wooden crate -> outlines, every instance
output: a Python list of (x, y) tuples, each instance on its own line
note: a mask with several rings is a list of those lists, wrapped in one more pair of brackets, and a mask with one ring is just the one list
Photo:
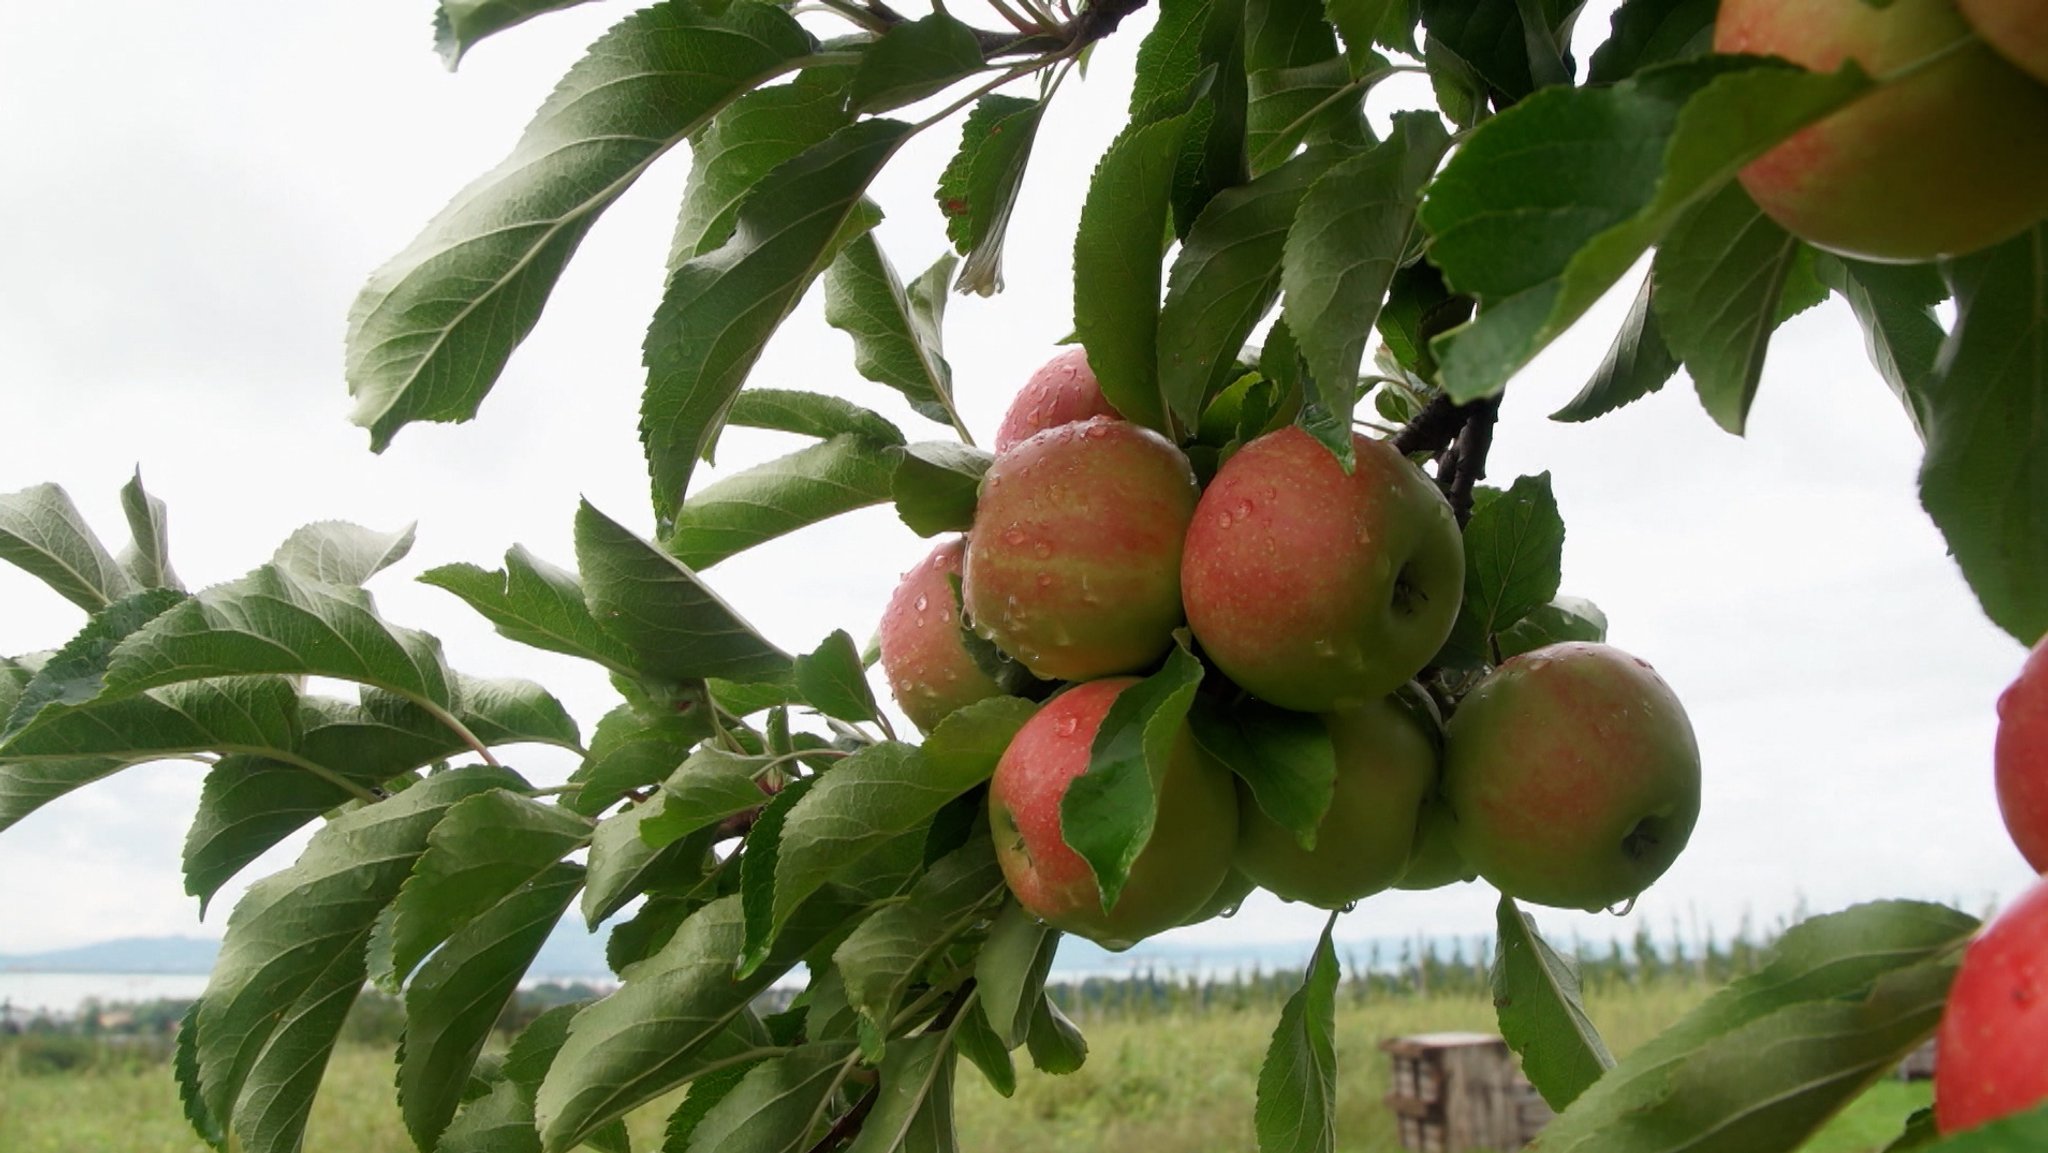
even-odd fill
[(1392, 1085), (1385, 1099), (1397, 1120), (1402, 1148), (1417, 1153), (1464, 1153), (1474, 1150), (1519, 1150), (1531, 1141), (1553, 1115), (1520, 1071), (1505, 1041), (1496, 1035), (1473, 1033), (1434, 1033), (1388, 1039), (1380, 1044), (1392, 1061)]

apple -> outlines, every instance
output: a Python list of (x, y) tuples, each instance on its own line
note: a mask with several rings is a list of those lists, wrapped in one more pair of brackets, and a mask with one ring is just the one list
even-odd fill
[(963, 595), (971, 625), (1041, 679), (1077, 681), (1141, 669), (1165, 653), (1183, 619), (1180, 595), (1181, 547), (1200, 491), (1187, 458), (1160, 434), (1128, 422), (1098, 417), (1041, 431), (998, 456), (983, 479), (964, 560)]
[(1187, 534), (1180, 586), (1190, 628), (1216, 666), (1246, 691), (1272, 704), (1295, 711), (1324, 713), (1363, 705), (1392, 693), (1417, 673), (1443, 644), (1459, 611), (1464, 583), (1463, 539), (1449, 506), (1433, 482), (1388, 443), (1354, 436), (1357, 465), (1348, 476), (1329, 451), (1297, 426), (1254, 439), (1222, 465), (1201, 500)]
[(1996, 51), (2043, 83), (2048, 83), (2048, 0), (1956, 0), (1957, 7), (1968, 22)]
[(1017, 394), (997, 430), (993, 450), (1000, 455), (1040, 431), (1100, 416), (1116, 419), (1121, 416), (1107, 400), (1081, 346), (1068, 347), (1034, 372)]
[(1944, 1134), (1959, 1132), (2048, 1101), (2048, 881), (2037, 884), (1996, 917), (1966, 946), (1938, 1028), (1934, 1096), (1937, 1129)]
[(1198, 924), (1220, 916), (1232, 915), (1257, 888), (1256, 884), (1239, 870), (1232, 868), (1227, 873), (1217, 890), (1203, 907), (1182, 922), (1182, 926)]
[(1594, 911), (1630, 900), (1665, 872), (1684, 847), (1698, 815), (1701, 761), (1692, 728), (1676, 695), (1646, 662), (1603, 644), (1569, 642), (1540, 648), (1502, 663), (1465, 697), (1447, 724), (1442, 793), (1455, 819), (1453, 845), (1474, 870), (1505, 894), (1540, 904)]
[(1840, 111), (1794, 134), (1742, 170), (1739, 179), (1763, 211), (1795, 235), (1823, 248), (1869, 259), (1918, 262), (1979, 249), (2010, 237), (2048, 214), (2048, 90), (1975, 37), (1951, 0), (1898, 0), (1882, 7), (1862, 0), (1721, 0), (1713, 44), (1717, 52), (1776, 55), (1815, 71), (1833, 71), (1850, 59), (1877, 78), (1915, 67)]
[(2001, 695), (1997, 703), (1998, 727), (1994, 750), (1994, 774), (1999, 805), (2008, 833), (2028, 863), (2038, 872), (2048, 872), (2048, 637), (2044, 637), (2032, 650), (2014, 681)]
[(1429, 890), (1473, 880), (1477, 875), (1458, 850), (1455, 843), (1455, 821), (1447, 805), (1439, 797), (1433, 796), (1425, 800), (1418, 820), (1414, 846), (1406, 867), (1393, 888), (1411, 891)]
[(1438, 747), (1413, 714), (1390, 697), (1323, 716), (1336, 753), (1336, 776), (1330, 805), (1317, 829), (1313, 849), (1303, 849), (1292, 833), (1260, 810), (1247, 786), (1240, 786), (1237, 866), (1246, 876), (1281, 898), (1335, 910), (1390, 887), (1409, 866), (1422, 807), (1438, 776)]
[(1095, 874), (1087, 861), (1064, 842), (1060, 809), (1068, 786), (1088, 769), (1094, 739), (1112, 702), (1138, 679), (1115, 678), (1079, 684), (1049, 701), (1016, 734), (998, 762), (989, 789), (989, 811), (997, 855), (1008, 885), (1024, 909), (1051, 925), (1116, 950), (1183, 923), (1208, 906), (1229, 873), (1238, 817), (1233, 775), (1199, 749), (1184, 722), (1165, 765), (1153, 780), (1157, 811), (1152, 835), (1133, 863), (1116, 903), (1105, 911)]
[(881, 663), (892, 694), (906, 716), (923, 732), (928, 732), (954, 710), (1007, 691), (969, 650), (969, 638), (958, 612), (957, 580), (965, 547), (964, 538), (955, 538), (939, 543), (925, 559), (903, 576), (887, 603), (879, 626)]

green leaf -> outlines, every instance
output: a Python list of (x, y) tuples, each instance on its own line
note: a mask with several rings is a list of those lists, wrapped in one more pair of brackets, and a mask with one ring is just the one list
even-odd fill
[(1203, 39), (1215, 8), (1210, 0), (1161, 0), (1155, 25), (1140, 44), (1136, 55), (1135, 78), (1128, 110), (1131, 125), (1152, 124), (1183, 113), (1205, 65), (1202, 57)]
[(225, 939), (195, 1020), (197, 1079), (208, 1116), (233, 1119), (233, 1128), (250, 1150), (296, 1150), (321, 1069), (365, 976), (364, 954), (373, 921), (397, 893), (446, 809), (468, 796), (493, 788), (524, 788), (524, 781), (502, 770), (481, 765), (437, 775), (387, 800), (340, 816), (321, 830), (294, 865), (253, 885), (230, 916)]
[(576, 6), (589, 0), (440, 0), (435, 17), (436, 47), (450, 70), (454, 70), (466, 52), (487, 37), (540, 15)]
[(174, 1048), (173, 1074), (177, 1083), (183, 1115), (196, 1134), (207, 1144), (218, 1151), (226, 1148), (227, 1138), (223, 1124), (207, 1111), (199, 1081), (197, 1039), (197, 1020), (201, 1007), (200, 1001), (193, 1001), (179, 1020)]
[(1335, 993), (1340, 974), (1331, 936), (1337, 915), (1331, 914), (1300, 987), (1284, 1005), (1259, 1075), (1255, 1113), (1260, 1153), (1327, 1153), (1334, 1148), (1336, 1102)]
[(576, 549), (590, 611), (603, 629), (632, 650), (634, 671), (674, 683), (716, 676), (744, 680), (774, 677), (788, 669), (791, 658), (766, 640), (685, 566), (584, 502), (576, 516)]
[(1549, 88), (1508, 109), (1474, 132), (1432, 184), (1420, 217), (1432, 236), (1431, 256), (1453, 287), (1481, 301), (1479, 319), (1436, 339), (1445, 390), (1461, 402), (1497, 393), (1508, 377), (1604, 294), (1694, 204), (1715, 192), (1747, 162), (1792, 131), (1837, 109), (1869, 86), (1856, 70), (1821, 76), (1750, 58), (1716, 57), (1664, 66), (1605, 89)]
[(777, 877), (782, 831), (790, 811), (821, 778), (812, 776), (790, 780), (763, 806), (748, 829), (742, 849), (739, 890), (745, 921), (745, 946), (736, 960), (736, 970), (745, 977), (770, 953), (781, 926), (776, 916)]
[(928, 97), (980, 70), (984, 63), (978, 41), (972, 28), (940, 10), (922, 18), (894, 24), (864, 49), (852, 83), (851, 106), (857, 112), (886, 111)]
[(1423, 381), (1433, 381), (1438, 371), (1433, 352), (1429, 349), (1426, 334), (1469, 318), (1472, 306), (1469, 299), (1452, 295), (1437, 268), (1426, 259), (1419, 259), (1395, 272), (1376, 323), (1390, 357), (1399, 366)]
[(506, 552), (504, 569), (498, 572), (463, 563), (441, 566), (420, 574), (419, 581), (455, 594), (492, 623), (500, 635), (529, 646), (591, 660), (619, 673), (632, 673), (634, 656), (626, 644), (601, 628), (593, 617), (578, 576), (536, 557), (520, 545)]
[(1594, 84), (1614, 83), (1654, 65), (1695, 57), (1711, 51), (1714, 20), (1719, 0), (1625, 0), (1612, 15), (1610, 37), (1591, 55), (1589, 81)]
[(1553, 420), (1565, 422), (1586, 421), (1605, 414), (1661, 389), (1681, 366), (1663, 339), (1654, 304), (1655, 278), (1645, 277), (1622, 327), (1598, 369), (1579, 393), (1563, 407), (1550, 415)]
[(982, 477), (993, 462), (993, 455), (984, 450), (951, 442), (918, 442), (905, 447), (892, 480), (892, 496), (901, 520), (921, 537), (968, 530), (972, 525)]
[(1081, 212), (1074, 252), (1074, 326), (1106, 398), (1127, 419), (1157, 430), (1168, 429), (1168, 413), (1157, 376), (1162, 244), (1167, 229), (1169, 200), (1186, 117), (1176, 116), (1127, 131), (1112, 144), (1095, 169)]
[(2030, 646), (2048, 628), (2048, 486), (2048, 225), (2041, 225), (2002, 245), (1949, 262), (1945, 271), (1956, 302), (1957, 319), (1938, 356), (1934, 372), (1923, 387), (1927, 448), (1920, 474), (1921, 499), (1989, 618), (2012, 636)]
[(131, 532), (131, 542), (118, 558), (118, 564), (136, 586), (144, 589), (159, 588), (182, 589), (182, 585), (172, 569), (168, 553), (168, 513), (165, 503), (145, 492), (139, 469), (121, 491), (121, 504)]
[(953, 397), (951, 368), (944, 356), (942, 323), (953, 259), (946, 254), (907, 288), (872, 235), (865, 234), (849, 242), (824, 273), (826, 320), (853, 338), (855, 369), (865, 378), (901, 392), (916, 412), (930, 420), (964, 429)]
[(939, 179), (936, 196), (947, 223), (948, 237), (964, 259), (954, 290), (988, 297), (1002, 288), (1001, 263), (1008, 225), (1019, 194), (1046, 103), (993, 93), (978, 100), (963, 124), (961, 145)]
[[(216, 678), (169, 687), (130, 697), (72, 705), (52, 703), (41, 711), (32, 723), (0, 745), (0, 756), (12, 761), (56, 761), (103, 757), (138, 763), (176, 754), (216, 750), (297, 760), (299, 700), (290, 680), (279, 677)], [(324, 768), (307, 762), (315, 772)]]
[(511, 678), (482, 678), (455, 672), (454, 699), (450, 713), (486, 746), (526, 743), (546, 744), (570, 750), (579, 750), (579, 733), (575, 722), (558, 699), (534, 682)]
[(371, 577), (401, 559), (410, 551), (415, 537), (414, 525), (388, 534), (346, 522), (326, 521), (299, 527), (274, 552), (271, 565), (309, 580), (331, 584), (361, 586)]
[(852, 121), (845, 105), (852, 69), (816, 67), (805, 70), (789, 83), (757, 88), (740, 95), (690, 137), (691, 165), (667, 266), (670, 271), (689, 259), (715, 251), (730, 240), (740, 208), (752, 190), (775, 169), (831, 136)]
[(662, 847), (716, 824), (726, 818), (766, 804), (767, 797), (757, 777), (770, 764), (771, 758), (736, 755), (707, 744), (693, 753), (661, 783), (666, 798), (660, 809), (641, 822), (640, 836), (653, 847)]
[(1333, 797), (1336, 775), (1335, 751), (1328, 729), (1319, 716), (1288, 711), (1248, 699), (1227, 709), (1192, 707), (1187, 718), (1196, 743), (1246, 783), (1261, 812), (1292, 833), (1305, 851), (1315, 849), (1317, 831)]
[(658, 845), (642, 833), (643, 828), (659, 822), (670, 798), (665, 792), (656, 792), (652, 797), (599, 821), (592, 839), (581, 909), (587, 924), (593, 930), (654, 883), (700, 879), (704, 872), (709, 836), (668, 840)]
[(1459, 129), (1472, 129), (1488, 114), (1488, 84), (1473, 67), (1442, 40), (1432, 35), (1426, 37), (1422, 46), (1424, 62), (1438, 106), (1444, 117)]
[(1739, 183), (1729, 182), (1682, 217), (1660, 246), (1651, 273), (1655, 288), (1652, 303), (1665, 345), (1686, 367), (1709, 415), (1726, 431), (1741, 435), (1759, 382), (1770, 337), (1780, 321), (1787, 281), (1808, 248), (1761, 212)]
[(1910, 1050), (1935, 1026), (1960, 944), (1977, 928), (1975, 920), (1939, 906), (1908, 902), (1879, 902), (1808, 920), (1786, 932), (1763, 970), (1733, 982), (1605, 1073), (1544, 1131), (1545, 1153), (1615, 1153), (1658, 1150), (1747, 1151), (1788, 1150)]
[(1497, 907), (1497, 944), (1491, 980), (1493, 999), (1503, 1036), (1521, 1059), (1524, 1072), (1554, 1110), (1563, 1110), (1614, 1065), (1614, 1060), (1583, 1008), (1577, 963), (1556, 953), (1538, 933), (1532, 920), (1504, 894)]
[(1565, 0), (1421, 0), (1421, 15), (1432, 40), (1464, 61), (1506, 103), (1524, 99), (1540, 87), (1571, 84), (1573, 72), (1568, 52), (1571, 25), (1581, 3)]
[(1165, 301), (1157, 318), (1158, 386), (1177, 427), (1195, 428), (1206, 401), (1224, 386), (1235, 369), (1237, 355), (1281, 290), (1282, 250), (1308, 188), (1337, 158), (1327, 150), (1315, 150), (1297, 157), (1246, 184), (1219, 192), (1195, 220), (1172, 266)]
[(1931, 378), (1945, 335), (1933, 307), (1950, 296), (1937, 265), (1901, 265), (1869, 263), (1818, 252), (1813, 266), (1819, 280), (1847, 300), (1863, 328), (1869, 358), (1906, 410), (1916, 432), (1925, 441), (1927, 419), (1925, 385)]
[(1062, 1076), (1077, 1072), (1085, 1062), (1088, 1048), (1085, 1039), (1073, 1022), (1066, 1017), (1049, 995), (1041, 994), (1037, 999), (1032, 1013), (1026, 1045), (1035, 1066), (1041, 1071), (1051, 1075)]
[(827, 716), (850, 722), (872, 721), (879, 717), (880, 712), (867, 679), (860, 652), (851, 636), (843, 630), (836, 630), (813, 652), (797, 658), (793, 672), (798, 690), (812, 707)]
[(690, 1079), (720, 1066), (773, 1053), (718, 1048), (730, 1025), (743, 1014), (751, 1000), (844, 922), (851, 911), (829, 894), (810, 903), (789, 922), (773, 953), (747, 977), (735, 976), (733, 961), (745, 944), (745, 920), (738, 895), (718, 899), (694, 913), (659, 952), (630, 969), (620, 990), (582, 1010), (539, 1090), (536, 1111), (546, 1151), (565, 1153), (603, 1125)]
[(906, 442), (900, 428), (879, 414), (838, 397), (811, 391), (756, 388), (743, 390), (735, 399), (727, 419), (727, 425), (768, 429), (829, 440), (842, 435), (851, 435), (879, 444), (901, 446)]
[(832, 958), (843, 981), (850, 1004), (881, 1034), (886, 1036), (908, 988), (926, 978), (926, 969), (941, 949), (989, 914), (1007, 893), (991, 837), (979, 836), (935, 863), (898, 902), (886, 906), (865, 919), (834, 952)]
[(1249, 153), (1251, 175), (1259, 176), (1288, 161), (1301, 145), (1333, 142), (1356, 148), (1373, 142), (1361, 113), (1368, 87), (1354, 82), (1351, 66), (1341, 57), (1332, 57), (1297, 67), (1258, 71), (1249, 77), (1246, 148)]
[(664, 546), (682, 565), (701, 570), (757, 545), (845, 513), (889, 500), (900, 451), (895, 446), (853, 434), (842, 434), (724, 478), (696, 492), (678, 510)]
[(785, 1055), (754, 1065), (727, 1093), (710, 1106), (681, 1143), (672, 1134), (666, 1147), (680, 1153), (804, 1153), (826, 1117), (832, 1101), (852, 1068), (855, 1046), (850, 1040), (807, 1044)]
[(1282, 274), (1285, 324), (1309, 364), (1310, 380), (1305, 401), (1314, 409), (1310, 430), (1343, 461), (1349, 462), (1353, 453), (1351, 417), (1358, 397), (1358, 376), (1366, 344), (1397, 269), (1411, 245), (1420, 193), (1448, 146), (1448, 138), (1434, 114), (1399, 115), (1387, 141), (1332, 167), (1309, 189), (1287, 233)]
[(1396, 21), (1398, 11), (1406, 6), (1406, 0), (1325, 0), (1325, 17), (1342, 38), (1347, 49), (1354, 55), (1370, 51), (1372, 45), (1387, 38), (1390, 25)]
[(735, 1090), (751, 1071), (759, 1066), (760, 1062), (748, 1064), (734, 1064), (696, 1078), (690, 1083), (685, 1100), (671, 1113), (665, 1128), (662, 1153), (685, 1153), (698, 1127), (709, 1112)]
[(952, 1109), (955, 1061), (950, 1028), (945, 1034), (926, 1034), (900, 1039), (890, 1045), (881, 1068), (877, 1100), (853, 1141), (846, 1148), (848, 1153), (952, 1153)]
[(1518, 478), (1506, 492), (1484, 488), (1475, 494), (1473, 514), (1464, 531), (1466, 566), (1463, 600), (1443, 656), (1454, 656), (1464, 668), (1491, 658), (1489, 640), (1556, 596), (1560, 582), (1565, 529), (1551, 490), (1549, 472)]
[(977, 1003), (1000, 1044), (1009, 1051), (1024, 1043), (1056, 953), (1060, 933), (1044, 924), (1013, 900), (1005, 904), (995, 918), (976, 961)]
[(119, 644), (186, 598), (182, 592), (166, 589), (152, 589), (133, 594), (94, 613), (85, 626), (57, 652), (50, 655), (33, 670), (10, 663), (11, 672), (5, 715), (0, 715), (0, 737), (9, 741), (53, 706), (67, 709), (92, 701), (101, 692), (107, 665)]
[(442, 942), (523, 886), (533, 883), (570, 853), (589, 843), (592, 822), (558, 806), (500, 790), (474, 795), (451, 807), (429, 836), (428, 845), (371, 941), (371, 977), (388, 989), (395, 989)]
[(1560, 596), (1532, 610), (1512, 627), (1496, 635), (1496, 643), (1503, 660), (1552, 644), (1571, 641), (1599, 643), (1605, 641), (1607, 633), (1607, 616), (1595, 604), (1581, 598)]
[(963, 1012), (955, 1030), (954, 1039), (956, 1049), (979, 1069), (991, 1087), (1001, 1096), (1008, 1098), (1014, 1095), (1016, 1088), (1016, 1069), (1008, 1048), (998, 1038), (981, 1011), (978, 997), (976, 1007)]
[(1245, 69), (1249, 74), (1269, 69), (1301, 66), (1339, 55), (1336, 40), (1330, 27), (1324, 20), (1321, 0), (1246, 0), (1244, 8), (1245, 45), (1244, 52)]
[(2048, 1107), (2042, 1107), (1987, 1123), (1979, 1127), (1938, 1140), (1933, 1138), (1934, 1128), (1930, 1112), (1926, 1125), (1930, 1143), (1923, 1145), (1896, 1145), (1887, 1149), (1885, 1153), (1904, 1153), (1908, 1149), (1930, 1153), (2029, 1153), (2048, 1142)]
[(766, 4), (738, 3), (713, 16), (683, 0), (670, 0), (628, 16), (605, 35), (563, 78), (505, 160), (461, 191), (407, 248), (372, 275), (350, 312), (346, 374), (356, 406), (351, 419), (370, 430), (373, 449), (384, 449), (400, 427), (415, 420), (460, 421), (471, 418), (513, 351), (531, 329), (564, 267), (597, 217), (659, 157), (696, 130), (731, 99), (786, 71), (812, 48), (811, 38), (787, 13)]
[(207, 773), (196, 815), (185, 840), (182, 857), (186, 893), (200, 898), (202, 916), (219, 887), (257, 857), (317, 817), (349, 801), (354, 795), (344, 784), (306, 771), (302, 766), (255, 756), (234, 755), (221, 758)]
[(935, 775), (949, 782), (967, 782), (959, 791), (988, 780), (1013, 737), (1040, 707), (1033, 702), (1012, 696), (986, 698), (952, 712), (926, 738), (920, 752)]
[(673, 270), (647, 336), (643, 353), (649, 379), (643, 396), (640, 429), (650, 468), (655, 512), (670, 517), (683, 500), (695, 467), (770, 337), (842, 245), (875, 222), (863, 199), (867, 186), (912, 131), (912, 127), (892, 120), (868, 120), (847, 126), (762, 178), (739, 208), (731, 240), (720, 248), (685, 261)]
[(63, 489), (53, 484), (43, 484), (0, 496), (0, 560), (21, 568), (88, 613), (95, 613), (138, 591), (129, 575), (108, 553)]
[(1202, 664), (1181, 644), (1174, 645), (1160, 671), (1121, 692), (1109, 708), (1094, 739), (1088, 770), (1070, 784), (1061, 802), (1061, 825), (1065, 842), (1086, 860), (1095, 876), (1105, 911), (1114, 905), (1128, 877), (1129, 869), (1151, 836), (1158, 806), (1154, 783), (1164, 771), (1202, 677)]
[[(413, 977), (405, 996), (406, 1019), (397, 1082), (402, 1116), (417, 1145), (429, 1149), (455, 1117), (480, 1052), (533, 960), (581, 886), (583, 867), (558, 861), (550, 864), (455, 929)], [(430, 846), (422, 868), (436, 851)]]

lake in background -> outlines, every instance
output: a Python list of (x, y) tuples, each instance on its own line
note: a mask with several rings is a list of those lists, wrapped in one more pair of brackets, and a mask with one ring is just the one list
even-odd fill
[(204, 991), (208, 979), (205, 975), (165, 974), (27, 973), (0, 971), (0, 1005), (31, 1013), (72, 1013), (86, 1000), (97, 1000), (103, 1003), (141, 1002), (159, 999), (195, 999)]

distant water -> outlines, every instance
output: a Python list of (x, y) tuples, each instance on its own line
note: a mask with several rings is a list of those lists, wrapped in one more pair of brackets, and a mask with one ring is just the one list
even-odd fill
[(205, 989), (208, 978), (204, 975), (158, 974), (29, 973), (0, 971), (0, 1005), (32, 1013), (72, 1013), (87, 999), (106, 1003), (197, 998)]

